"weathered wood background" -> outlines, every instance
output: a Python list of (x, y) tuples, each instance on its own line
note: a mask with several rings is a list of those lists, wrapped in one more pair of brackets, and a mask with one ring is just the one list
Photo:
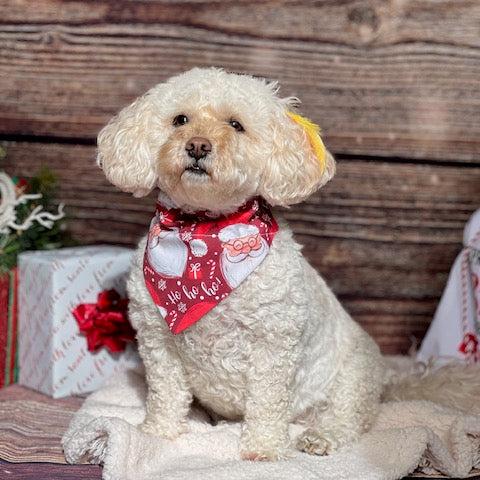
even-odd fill
[(152, 208), (152, 200), (137, 201), (109, 186), (94, 165), (96, 133), (112, 114), (157, 82), (190, 67), (214, 65), (280, 80), (283, 95), (298, 95), (303, 101), (303, 112), (322, 125), (327, 143), (339, 161), (337, 177), (311, 200), (288, 211), (288, 217), (312, 262), (324, 275), (352, 314), (373, 334), (386, 353), (406, 352), (414, 338), (420, 339), (429, 324), (454, 258), (460, 249), (463, 224), (480, 204), (480, 4), (477, 0), (331, 0), (315, 1), (191, 0), (119, 1), (0, 0), (0, 139), (5, 141), (9, 153), (2, 166), (9, 172), (28, 176), (42, 164), (51, 166), (61, 178), (60, 198), (68, 204), (72, 228), (79, 241), (133, 244), (146, 227)]

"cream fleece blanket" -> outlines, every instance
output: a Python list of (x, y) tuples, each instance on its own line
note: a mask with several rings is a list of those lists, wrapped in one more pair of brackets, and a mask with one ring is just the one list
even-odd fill
[[(144, 417), (145, 386), (142, 374), (131, 371), (119, 375), (106, 386), (89, 397), (75, 416), (63, 439), (63, 445), (67, 462), (74, 463), (86, 460), (104, 465), (103, 476), (105, 480), (275, 480), (387, 480), (399, 479), (412, 472), (420, 465), (424, 472), (432, 474), (435, 470), (454, 477), (464, 477), (470, 474), (473, 467), (480, 467), (480, 416), (466, 415), (425, 401), (411, 402), (393, 402), (383, 404), (375, 426), (357, 444), (344, 448), (331, 456), (317, 457), (299, 453), (287, 461), (271, 462), (248, 462), (239, 460), (238, 449), (240, 427), (238, 423), (224, 422), (212, 427), (207, 414), (198, 408), (193, 408), (189, 420), (189, 432), (173, 442), (144, 434), (135, 427)], [(298, 427), (292, 424), (292, 436), (299, 432)]]

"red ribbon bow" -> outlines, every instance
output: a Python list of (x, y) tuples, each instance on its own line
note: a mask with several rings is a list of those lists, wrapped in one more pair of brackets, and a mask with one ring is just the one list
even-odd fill
[(128, 304), (128, 299), (123, 299), (114, 289), (102, 291), (98, 296), (97, 304), (79, 304), (72, 312), (78, 324), (80, 330), (87, 338), (88, 351), (94, 351), (104, 346), (113, 353), (124, 351), (127, 343), (135, 341), (135, 332), (128, 320), (127, 310)]

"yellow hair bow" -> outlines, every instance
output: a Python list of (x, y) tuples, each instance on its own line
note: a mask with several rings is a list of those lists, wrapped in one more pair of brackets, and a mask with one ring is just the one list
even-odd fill
[(320, 127), (307, 118), (287, 110), (287, 115), (296, 123), (302, 127), (308, 138), (315, 155), (318, 159), (323, 171), (325, 168), (326, 154), (326, 150), (322, 140), (320, 136)]

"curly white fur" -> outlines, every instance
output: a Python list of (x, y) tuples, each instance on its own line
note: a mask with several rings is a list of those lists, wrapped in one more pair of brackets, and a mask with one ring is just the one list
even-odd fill
[[(277, 458), (287, 455), (289, 444), (287, 436), (288, 423), (294, 420), (306, 424), (306, 436), (297, 440), (298, 446), (315, 453), (325, 453), (356, 438), (369, 427), (376, 413), (382, 388), (382, 361), (377, 346), (349, 317), (324, 282), (303, 257), (286, 224), (281, 221), (281, 229), (268, 256), (258, 269), (226, 299), (200, 321), (180, 335), (173, 336), (160, 316), (144, 284), (142, 267), (145, 238), (140, 244), (129, 284), (129, 293), (132, 300), (131, 317), (138, 334), (141, 355), (145, 363), (149, 388), (148, 415), (143, 426), (144, 430), (171, 438), (181, 433), (193, 394), (203, 404), (221, 416), (228, 418), (245, 417), (241, 449), (246, 458)], [(316, 431), (315, 441), (312, 440), (312, 429)]]
[[(269, 254), (259, 268), (223, 301), (189, 329), (175, 336), (170, 333), (145, 287), (142, 268), (145, 239), (140, 242), (129, 285), (131, 319), (137, 331), (140, 353), (145, 364), (148, 387), (147, 414), (142, 427), (144, 431), (173, 439), (184, 431), (186, 416), (193, 397), (217, 414), (227, 418), (245, 418), (240, 448), (244, 459), (275, 459), (287, 456), (291, 445), (288, 435), (288, 423), (293, 420), (305, 424), (305, 432), (294, 440), (296, 447), (310, 453), (325, 454), (355, 439), (370, 426), (375, 417), (387, 377), (383, 359), (376, 344), (347, 314), (323, 280), (305, 260), (287, 225), (282, 220)], [(334, 172), (334, 159), (328, 153), (326, 170), (322, 169), (302, 129), (285, 114), (296, 100), (278, 98), (276, 85), (252, 77), (230, 74), (218, 69), (195, 69), (155, 87), (112, 120), (99, 135), (99, 163), (108, 177), (116, 186), (142, 196), (158, 186), (164, 201), (190, 212), (205, 208), (217, 214), (234, 210), (253, 195), (261, 195), (273, 205), (286, 206), (301, 201), (330, 179)], [(208, 174), (200, 176), (189, 173), (187, 168), (192, 159), (185, 153), (185, 144), (192, 136), (203, 136), (211, 142), (213, 151), (201, 162)], [(180, 114), (187, 115), (189, 122), (179, 128), (172, 120)], [(228, 122), (233, 118), (244, 126), (245, 132), (235, 131)]]

